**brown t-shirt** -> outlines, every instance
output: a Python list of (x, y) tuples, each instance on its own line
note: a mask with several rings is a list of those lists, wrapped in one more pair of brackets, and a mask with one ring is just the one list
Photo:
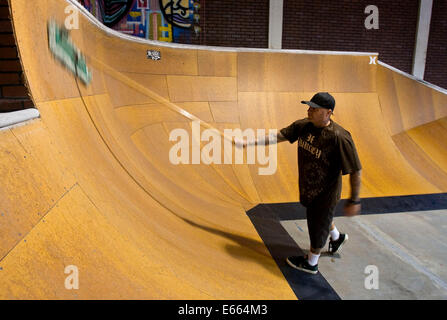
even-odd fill
[(303, 119), (296, 121), (289, 126), (280, 130), (281, 134), (291, 143), (298, 142), (298, 158), (300, 202), (307, 207), (316, 205), (323, 206), (334, 207), (341, 197), (342, 175), (349, 174), (361, 170), (361, 166), (355, 146), (350, 133), (332, 120), (329, 126), (322, 128), (317, 128), (307, 119)]

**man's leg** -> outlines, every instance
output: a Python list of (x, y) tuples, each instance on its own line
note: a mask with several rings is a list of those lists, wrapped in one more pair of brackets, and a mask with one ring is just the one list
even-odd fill
[[(312, 207), (308, 207), (306, 212), (307, 216), (307, 221), (311, 248), (307, 256), (296, 256), (288, 257), (286, 261), (292, 267), (302, 271), (314, 274), (318, 273), (318, 260), (320, 256), (321, 249), (323, 248), (329, 234), (330, 220), (328, 223), (326, 218), (324, 218), (325, 214), (325, 210), (320, 208)], [(326, 227), (322, 226), (322, 222), (326, 222)]]
[(330, 232), (331, 240), (333, 241), (337, 241), (339, 238), (340, 234), (333, 221), (330, 228)]
[(318, 262), (322, 248), (312, 248), (311, 246), (310, 251), (307, 257), (307, 262), (308, 260), (309, 265), (314, 266), (318, 264)]
[(317, 255), (321, 253), (322, 248), (312, 248), (311, 246), (310, 250), (313, 254), (317, 254)]
[[(332, 241), (337, 241), (340, 235), (340, 234), (333, 221), (332, 222), (329, 230), (330, 236)], [(313, 254), (318, 255), (321, 253), (322, 248), (312, 248), (311, 246), (310, 250)]]
[(329, 253), (333, 254), (339, 252), (342, 247), (342, 246), (348, 239), (348, 235), (346, 234), (339, 233), (334, 223), (332, 222), (331, 226), (330, 233), (331, 238), (329, 242)]
[(313, 267), (317, 266), (320, 257), (321, 251), (325, 244), (329, 235), (329, 230), (331, 226), (333, 212), (332, 208), (326, 208), (316, 206), (318, 207), (307, 207), (307, 220), (309, 236), (311, 245), (310, 250), (306, 258), (309, 265)]

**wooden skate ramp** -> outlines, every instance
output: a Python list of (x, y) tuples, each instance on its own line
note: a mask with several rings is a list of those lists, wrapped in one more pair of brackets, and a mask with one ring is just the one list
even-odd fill
[[(280, 129), (306, 114), (306, 108), (299, 102), (319, 91), (332, 92), (336, 100), (335, 120), (352, 132), (363, 166), (363, 197), (396, 196), (447, 192), (447, 183), (438, 179), (446, 176), (445, 139), (434, 139), (433, 135), (446, 136), (447, 96), (379, 65), (370, 64), (370, 54), (334, 54), (205, 48), (178, 46), (129, 39), (99, 26), (81, 9), (78, 29), (70, 31), (70, 37), (85, 56), (93, 75), (91, 83), (86, 87), (53, 57), (48, 47), (47, 24), (51, 18), (63, 26), (67, 14), (63, 11), (72, 1), (58, 0), (9, 0), (17, 44), (33, 101), (42, 117), (27, 124), (0, 131), (0, 299), (297, 299), (245, 212), (259, 203), (298, 202), (296, 147), (285, 143), (278, 145), (277, 171), (272, 175), (259, 175), (260, 164), (171, 164), (168, 154), (175, 142), (168, 139), (174, 129), (184, 129), (191, 134), (194, 121), (201, 120), (201, 129)], [(66, 266), (76, 266), (79, 272), (79, 290), (66, 290)], [(161, 61), (146, 58), (147, 49), (161, 51)], [(343, 197), (348, 197), (350, 187), (344, 177)], [(420, 168), (419, 158), (432, 165)]]

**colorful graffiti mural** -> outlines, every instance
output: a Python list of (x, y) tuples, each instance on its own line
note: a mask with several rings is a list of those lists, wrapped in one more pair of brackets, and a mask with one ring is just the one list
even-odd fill
[(164, 16), (168, 21), (170, 23), (181, 28), (190, 28), (192, 24), (192, 19), (190, 19), (189, 0), (179, 0), (175, 1), (171, 0), (160, 0), (160, 5)]
[(96, 0), (78, 0), (85, 8), (97, 18), (101, 20), (102, 22), (102, 18), (97, 9), (98, 8)]
[(172, 42), (190, 43), (192, 37), (197, 36), (200, 31), (198, 26), (200, 15), (197, 13), (200, 7), (199, 0), (77, 0), (90, 12), (107, 26), (124, 33), (131, 35), (153, 40)]
[(103, 22), (106, 26), (113, 27), (127, 15), (132, 7), (134, 1), (130, 0), (97, 0), (100, 9)]

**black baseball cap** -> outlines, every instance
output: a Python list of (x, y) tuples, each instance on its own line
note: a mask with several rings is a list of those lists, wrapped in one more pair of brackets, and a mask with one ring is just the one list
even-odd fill
[(335, 100), (333, 96), (326, 92), (320, 92), (316, 94), (315, 94), (310, 101), (301, 101), (302, 104), (306, 104), (312, 107), (317, 108), (322, 108), (329, 109), (333, 111), (334, 111), (335, 105)]

